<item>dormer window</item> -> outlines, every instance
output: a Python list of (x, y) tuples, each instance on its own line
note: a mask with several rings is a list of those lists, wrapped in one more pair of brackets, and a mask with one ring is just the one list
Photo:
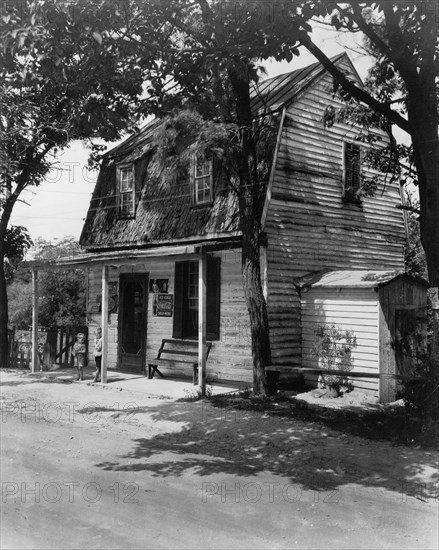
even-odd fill
[(343, 199), (347, 202), (357, 203), (361, 202), (360, 192), (361, 188), (361, 152), (360, 145), (350, 142), (343, 142)]
[(204, 204), (212, 202), (213, 190), (213, 164), (212, 160), (199, 159), (195, 153), (194, 158), (195, 167), (194, 172), (194, 184), (195, 204)]
[(135, 173), (133, 164), (126, 164), (124, 165), (117, 166), (117, 214), (119, 218), (129, 218), (134, 217), (135, 213)]

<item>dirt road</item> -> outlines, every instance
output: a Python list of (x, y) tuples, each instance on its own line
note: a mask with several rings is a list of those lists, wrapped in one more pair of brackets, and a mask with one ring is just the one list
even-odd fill
[(185, 403), (151, 397), (143, 393), (92, 386), (44, 381), (17, 373), (2, 371), (2, 548), (257, 548), (438, 548), (437, 453), (344, 434), (313, 422), (272, 416), (256, 411), (225, 410), (204, 402)]

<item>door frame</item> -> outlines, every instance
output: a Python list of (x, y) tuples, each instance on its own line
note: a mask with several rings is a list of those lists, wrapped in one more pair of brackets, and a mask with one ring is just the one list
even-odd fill
[(140, 272), (136, 273), (121, 273), (119, 276), (119, 299), (118, 330), (118, 341), (117, 352), (118, 368), (123, 368), (122, 363), (122, 324), (124, 303), (123, 292), (123, 282), (141, 280), (144, 284), (143, 309), (143, 323), (142, 332), (144, 336), (142, 344), (141, 361), (141, 373), (143, 373), (145, 368), (146, 360), (147, 335), (148, 315), (149, 289), (149, 272)]

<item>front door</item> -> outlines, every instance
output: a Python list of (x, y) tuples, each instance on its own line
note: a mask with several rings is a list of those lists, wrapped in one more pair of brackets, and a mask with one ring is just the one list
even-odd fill
[(119, 361), (119, 369), (130, 372), (142, 372), (145, 364), (145, 353), (147, 333), (148, 278), (148, 274), (125, 274), (120, 276), (120, 287), (119, 291), (120, 299), (119, 322), (119, 345), (118, 349)]

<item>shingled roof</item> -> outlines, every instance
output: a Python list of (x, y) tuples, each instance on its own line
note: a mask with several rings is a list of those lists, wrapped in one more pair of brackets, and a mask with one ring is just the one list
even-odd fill
[[(193, 205), (189, 181), (179, 181), (177, 185), (166, 185), (161, 178), (157, 178), (157, 166), (152, 166), (153, 135), (162, 122), (158, 119), (154, 119), (139, 131), (111, 150), (104, 156), (98, 179), (80, 238), (81, 245), (88, 250), (105, 250), (123, 248), (144, 247), (198, 240), (217, 239), (226, 236), (239, 235), (238, 205), (236, 196), (229, 185), (216, 185), (212, 206), (202, 208)], [(291, 102), (326, 70), (318, 62), (297, 70), (259, 83), (252, 91), (252, 110), (256, 117), (266, 114), (272, 114)], [(136, 162), (136, 172), (140, 175), (137, 192), (137, 206), (135, 219), (118, 219), (116, 212), (116, 165), (122, 162)], [(333, 63), (340, 60), (347, 54), (342, 54), (332, 58)]]
[[(312, 64), (288, 73), (283, 74), (263, 81), (254, 86), (252, 92), (252, 111), (256, 116), (274, 112), (282, 108), (293, 101), (302, 92), (317, 78), (325, 72), (325, 68), (318, 62)], [(349, 59), (346, 53), (341, 53), (331, 58), (332, 63), (337, 63), (342, 59)]]

